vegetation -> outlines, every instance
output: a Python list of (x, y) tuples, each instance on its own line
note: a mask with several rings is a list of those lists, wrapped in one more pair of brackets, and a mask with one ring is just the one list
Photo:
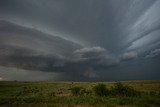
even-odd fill
[(109, 95), (109, 91), (106, 87), (105, 84), (99, 84), (93, 88), (94, 91), (97, 96), (105, 96)]
[(135, 90), (133, 87), (129, 86), (124, 86), (121, 82), (117, 82), (117, 84), (116, 82), (113, 88), (112, 86), (111, 94), (114, 96), (126, 96), (130, 97), (139, 96), (141, 95), (140, 91)]
[(82, 87), (75, 87), (71, 89), (71, 91), (74, 96), (78, 96), (82, 95)]
[(76, 87), (71, 88), (71, 92), (73, 96), (89, 96), (93, 93), (92, 92), (91, 90), (88, 90), (84, 88), (76, 86)]
[(75, 105), (86, 106), (90, 106), (90, 105), (99, 107), (100, 106), (115, 106), (128, 105), (150, 107), (148, 106), (156, 107), (160, 106), (160, 81), (138, 81), (116, 82), (76, 82), (72, 83), (68, 82), (20, 82), (13, 81), (15, 82), (9, 82), (1, 81), (0, 84), (0, 106), (5, 105), (12, 104), (13, 107), (17, 105), (17, 104), (21, 106), (23, 103), (23, 106), (28, 104), (34, 106), (39, 107), (43, 106), (46, 107), (55, 105), (56, 106), (71, 106)]

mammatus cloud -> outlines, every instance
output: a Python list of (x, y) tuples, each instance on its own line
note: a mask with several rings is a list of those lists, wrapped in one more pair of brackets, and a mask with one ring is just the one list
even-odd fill
[(147, 55), (146, 54), (145, 58), (151, 58), (155, 57), (160, 56), (160, 49), (156, 49), (152, 51)]
[(130, 60), (134, 59), (138, 57), (137, 54), (137, 52), (128, 52), (124, 53), (121, 57), (122, 62), (124, 60), (125, 61), (126, 60)]

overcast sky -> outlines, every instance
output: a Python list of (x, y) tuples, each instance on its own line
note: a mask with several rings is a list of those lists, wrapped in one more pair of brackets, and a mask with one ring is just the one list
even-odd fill
[(0, 80), (55, 80), (78, 81), (105, 81), (128, 80), (139, 80), (160, 79), (160, 4), (160, 0), (0, 0)]

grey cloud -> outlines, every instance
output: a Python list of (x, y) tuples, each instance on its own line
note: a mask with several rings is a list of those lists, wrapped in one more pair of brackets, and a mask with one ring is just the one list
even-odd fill
[[(119, 60), (115, 58), (105, 49), (101, 47), (97, 46), (97, 47), (84, 48), (78, 49), (73, 52), (73, 57), (69, 57), (71, 58), (66, 62), (64, 66), (60, 67), (53, 68), (60, 72), (62, 72), (67, 73), (65, 77), (63, 78), (66, 78), (70, 80), (69, 77), (73, 79), (73, 80), (79, 80), (92, 79), (99, 78), (98, 74), (96, 73), (101, 69), (103, 69), (117, 65), (119, 62)], [(72, 77), (72, 76), (76, 78), (74, 79)], [(67, 75), (68, 74), (70, 75)]]
[(98, 47), (92, 47), (90, 48), (85, 48), (79, 49), (74, 51), (74, 55), (80, 60), (85, 60), (96, 59), (102, 56), (102, 54), (103, 56), (106, 50), (104, 48)]
[[(130, 47), (129, 46), (127, 50), (129, 50), (132, 51), (130, 50), (142, 49), (146, 51), (147, 49), (148, 51), (151, 46), (152, 45), (153, 45), (157, 44), (160, 40), (160, 34), (159, 36), (160, 30), (159, 28), (159, 30), (153, 31), (147, 35), (145, 35), (145, 36), (141, 38), (136, 41), (134, 41)], [(155, 47), (157, 46), (153, 46)]]
[(3, 80), (10, 81), (14, 80), (23, 81), (35, 81), (39, 80), (37, 81), (50, 80), (59, 80), (61, 77), (60, 73), (50, 72), (45, 72), (39, 71), (33, 70), (35, 71), (30, 70), (26, 70), (13, 67), (8, 67), (0, 66), (1, 71), (0, 74), (0, 81)]
[(134, 51), (130, 52), (127, 52), (122, 55), (121, 58), (122, 62), (124, 60), (130, 60), (134, 59), (138, 57), (137, 52), (132, 52)]
[(146, 54), (145, 58), (151, 58), (155, 57), (160, 56), (160, 49), (156, 49), (152, 51), (147, 55)]
[(81, 54), (86, 53), (102, 53), (106, 51), (105, 49), (97, 46), (98, 47), (85, 48), (80, 49), (75, 51), (75, 53)]
[(0, 20), (0, 25), (0, 64), (4, 66), (11, 66), (26, 69), (37, 70), (48, 71), (52, 71), (54, 67), (60, 66), (64, 65), (67, 59), (67, 57), (71, 57), (70, 56), (75, 49), (79, 49), (81, 46), (70, 41), (62, 39), (62, 38), (51, 35), (46, 34), (34, 29), (28, 28), (15, 24), (5, 21)]
[[(158, 58), (144, 58), (144, 56), (148, 57), (154, 57), (159, 56), (158, 50), (153, 49), (159, 49), (160, 45), (160, 35), (159, 37), (160, 29), (160, 16), (159, 12), (160, 8), (160, 0), (75, 0), (22, 0), (0, 0), (0, 19), (5, 19), (0, 21), (0, 65), (5, 66), (10, 66), (22, 69), (28, 69), (32, 71), (45, 71), (44, 74), (48, 71), (56, 73), (64, 73), (63, 80), (77, 80), (97, 79), (101, 80), (101, 76), (105, 80), (111, 79), (114, 80), (120, 75), (119, 70), (126, 76), (122, 77), (129, 79), (128, 75), (137, 72), (137, 76), (142, 73), (142, 78), (145, 77), (145, 71), (147, 70), (148, 74), (153, 74), (152, 77), (158, 76), (152, 71), (160, 71), (159, 64)], [(145, 60), (141, 62), (147, 62), (143, 69), (139, 69), (140, 60)], [(147, 56), (146, 55), (147, 52), (151, 52)], [(123, 61), (125, 60), (131, 60), (129, 61)], [(119, 57), (122, 53), (123, 55)]]
[[(158, 11), (157, 7), (159, 2), (155, 0), (140, 0), (142, 1), (134, 0), (104, 0), (100, 1), (96, 0), (83, 0), (79, 1), (71, 0), (68, 1), (64, 0), (59, 1), (55, 0), (52, 1), (48, 0), (45, 1), (43, 0), (22, 1), (18, 0), (11, 1), (7, 0), (2, 0), (1, 3), (0, 10), (6, 14), (12, 15), (21, 19), (23, 19), (36, 25), (40, 23), (43, 27), (43, 29), (47, 28), (51, 28), (50, 31), (55, 31), (55, 30), (59, 32), (61, 37), (70, 38), (81, 42), (82, 43), (87, 42), (91, 47), (97, 45), (95, 46), (100, 46), (105, 48), (112, 52), (118, 52), (125, 48), (125, 46), (129, 44), (125, 42), (128, 38), (127, 34), (128, 36), (131, 32), (134, 34), (138, 33), (138, 37), (140, 31), (134, 30), (137, 28), (147, 28), (143, 31), (151, 30), (143, 23), (138, 25), (134, 28), (133, 26), (141, 20), (141, 17), (147, 12), (149, 17), (153, 19)], [(149, 21), (146, 19), (148, 23), (154, 25), (154, 20)], [(144, 25), (146, 26), (140, 26)], [(158, 21), (158, 16), (157, 19)]]
[(88, 61), (94, 64), (102, 65), (105, 66), (109, 66), (114, 65), (118, 63), (118, 59), (117, 61), (116, 58), (115, 58), (110, 54), (109, 53), (107, 50), (101, 47), (93, 47), (89, 48), (84, 48), (76, 50), (74, 52), (75, 59), (77, 59), (79, 61)]
[(70, 53), (76, 49), (79, 49), (81, 46), (78, 44), (72, 42), (68, 40), (66, 40), (56, 36), (47, 34), (42, 32), (35, 29), (29, 28), (24, 27), (10, 22), (2, 20), (0, 20), (1, 27), (0, 28), (0, 34), (1, 32), (0, 40), (0, 44), (2, 45), (6, 45), (18, 47), (22, 48), (27, 49), (33, 50), (38, 52), (41, 54), (55, 54), (66, 55), (70, 55)]

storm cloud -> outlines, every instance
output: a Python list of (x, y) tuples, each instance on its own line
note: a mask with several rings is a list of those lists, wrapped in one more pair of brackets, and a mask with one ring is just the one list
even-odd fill
[(152, 51), (146, 56), (146, 58), (150, 58), (160, 56), (160, 49), (156, 49)]
[(124, 53), (121, 57), (122, 60), (131, 60), (137, 58), (137, 53), (135, 52), (126, 52), (128, 53)]
[[(83, 0), (28, 0), (24, 1), (20, 0), (1, 0), (0, 3), (0, 70), (0, 80), (6, 79), (11, 80), (24, 80), (20, 77), (26, 77), (25, 80), (34, 80), (30, 77), (33, 75), (38, 80), (54, 80), (97, 81), (118, 80), (141, 79), (160, 79), (159, 73), (160, 69), (159, 65), (160, 55), (160, 12), (159, 14), (160, 6), (160, 0)], [(18, 69), (18, 72), (15, 70)]]
[(107, 65), (105, 66), (109, 65), (113, 65), (119, 62), (117, 61), (119, 60), (114, 59), (107, 51), (106, 49), (99, 47), (93, 47), (89, 48), (85, 48), (79, 49), (74, 51), (74, 55), (77, 56), (74, 58), (80, 61), (90, 61), (90, 62), (102, 65)]

